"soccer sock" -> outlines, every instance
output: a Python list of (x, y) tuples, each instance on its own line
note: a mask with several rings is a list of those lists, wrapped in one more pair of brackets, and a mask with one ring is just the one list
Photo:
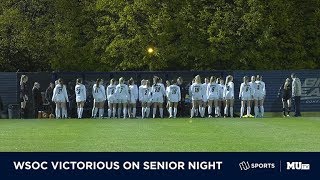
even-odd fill
[(208, 106), (208, 114), (211, 115), (212, 115), (212, 106)]
[(153, 108), (153, 118), (155, 118), (156, 114), (156, 108)]
[(123, 108), (124, 119), (125, 117), (126, 119), (127, 110), (126, 106), (125, 108)]
[(60, 108), (59, 109), (56, 105), (56, 118), (60, 118), (61, 117), (61, 113)]
[(135, 119), (136, 115), (136, 108), (133, 108), (133, 116)]
[(143, 119), (145, 114), (145, 109), (146, 108), (142, 107), (142, 110), (141, 113)]
[(261, 117), (265, 116), (264, 115), (264, 107), (262, 106), (260, 106), (260, 109)]
[(233, 117), (233, 107), (230, 107), (230, 116)]
[(242, 107), (241, 105), (240, 113), (240, 117), (243, 117), (244, 109), (243, 105)]
[(130, 106), (127, 110), (128, 112), (128, 116), (130, 119), (131, 115), (131, 107)]
[(177, 113), (177, 108), (174, 108), (174, 117), (176, 117)]
[(169, 117), (172, 117), (172, 107), (169, 107), (169, 109), (168, 107)]
[(146, 110), (146, 118), (148, 118), (150, 114), (150, 107), (147, 107)]
[(104, 114), (104, 110), (105, 109), (101, 108), (99, 110), (99, 118), (103, 118)]
[(80, 110), (79, 114), (81, 119), (82, 117), (84, 108), (80, 108), (79, 110)]
[(109, 107), (108, 112), (108, 118), (111, 118), (111, 109)]
[(286, 116), (286, 108), (281, 109), (283, 110), (283, 115)]
[(79, 119), (80, 117), (80, 108), (78, 106), (77, 111), (77, 115)]
[(247, 115), (249, 116), (251, 111), (251, 107), (247, 107)]
[(227, 105), (224, 109), (224, 115), (227, 116), (228, 116), (228, 109)]
[(193, 118), (195, 113), (195, 109), (193, 107), (191, 110), (191, 118)]
[(201, 107), (199, 109), (201, 117), (204, 117), (205, 113), (204, 109), (205, 108)]
[(116, 108), (113, 108), (112, 115), (113, 113), (113, 118), (115, 118), (116, 112)]
[(93, 107), (92, 112), (92, 117), (96, 117), (97, 112), (97, 108)]
[(163, 118), (163, 108), (161, 108), (159, 109), (160, 113), (160, 117)]
[(62, 114), (63, 118), (67, 118), (67, 109), (65, 108), (62, 109)]
[(220, 107), (218, 107), (220, 106), (216, 107), (217, 111), (217, 115), (220, 116), (221, 116), (220, 113)]
[(256, 106), (254, 108), (255, 117), (258, 117), (259, 112), (259, 108), (260, 107)]
[(121, 108), (118, 108), (118, 118), (122, 117), (121, 116)]

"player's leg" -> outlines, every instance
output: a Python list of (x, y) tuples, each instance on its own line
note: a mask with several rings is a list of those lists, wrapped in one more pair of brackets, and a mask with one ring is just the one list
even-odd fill
[(99, 118), (103, 118), (104, 116), (104, 107), (105, 101), (101, 101), (103, 102), (99, 102)]
[(124, 102), (122, 103), (123, 107), (123, 118), (125, 119), (127, 116), (127, 104), (128, 106), (127, 102)]
[(232, 117), (233, 119), (234, 113), (234, 109), (233, 111), (234, 107), (234, 99), (230, 99), (230, 117)]
[(163, 101), (159, 103), (158, 103), (160, 115), (161, 118), (163, 118), (163, 112), (164, 114), (163, 105)]
[(247, 100), (247, 105), (246, 103), (247, 107), (247, 116), (250, 117), (251, 107), (251, 100)]
[(196, 106), (196, 101), (194, 100), (192, 100), (192, 104), (191, 113), (191, 118), (193, 118), (195, 114)]
[(208, 110), (209, 118), (212, 117), (212, 108), (213, 100), (208, 100)]
[(240, 114), (240, 118), (244, 117), (243, 116), (245, 106), (246, 102), (246, 101), (242, 99), (241, 102)]
[(282, 105), (283, 117), (286, 117), (286, 114), (287, 102), (283, 97), (282, 100)]
[(147, 104), (146, 109), (146, 118), (149, 118), (150, 112), (151, 108), (150, 110), (151, 104), (151, 102), (149, 102), (145, 103)]
[(158, 102), (154, 102), (153, 107), (153, 118), (155, 118), (156, 117), (156, 113), (158, 105)]
[(255, 99), (254, 102), (254, 110), (255, 118), (259, 117), (259, 104), (258, 99)]
[(174, 102), (173, 105), (173, 115), (175, 119), (177, 115), (178, 104), (180, 104), (178, 102)]
[(67, 109), (66, 102), (62, 102), (61, 104), (62, 114), (62, 118), (67, 118), (68, 117), (67, 114)]
[(219, 117), (220, 111), (220, 109), (218, 104), (218, 100), (216, 98), (214, 101), (215, 113), (215, 117)]
[(260, 101), (259, 99), (260, 109), (260, 117), (264, 117), (264, 101), (262, 98)]
[(286, 116), (290, 116), (291, 108), (291, 101), (290, 97), (287, 101), (288, 109), (288, 115)]
[(132, 117), (135, 118), (136, 116), (136, 103), (132, 103)]
[(57, 119), (61, 118), (61, 103), (60, 102), (56, 102), (56, 109), (55, 114), (56, 112), (56, 117)]
[(175, 103), (171, 102), (167, 102), (169, 103), (168, 113), (169, 111), (169, 118), (172, 118), (173, 116), (173, 104)]
[(224, 117), (225, 117), (229, 116), (229, 112), (228, 111), (230, 104), (230, 100), (225, 100), (225, 104), (224, 108), (225, 106), (224, 111)]

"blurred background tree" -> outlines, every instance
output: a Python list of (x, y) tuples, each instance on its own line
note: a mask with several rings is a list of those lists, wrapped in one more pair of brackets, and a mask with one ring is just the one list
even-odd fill
[[(163, 0), (58, 0), (1, 0), (0, 5), (0, 71), (49, 71), (53, 70), (68, 71), (98, 71), (151, 70), (237, 70), (255, 69), (259, 70), (276, 69), (313, 69), (320, 68), (320, 1), (316, 0), (303, 1), (299, 0), (284, 1), (272, 0), (183, 0), (179, 1)], [(152, 48), (154, 52), (148, 53), (147, 48)]]

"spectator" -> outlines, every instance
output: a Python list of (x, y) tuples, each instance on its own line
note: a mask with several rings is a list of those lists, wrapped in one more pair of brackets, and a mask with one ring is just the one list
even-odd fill
[(27, 85), (28, 77), (26, 75), (22, 75), (20, 81), (20, 98), (21, 108), (20, 115), (22, 119), (28, 118), (27, 117), (27, 110), (26, 110), (28, 99), (29, 101), (28, 94), (28, 89)]
[(45, 96), (45, 100), (47, 104), (48, 102), (49, 106), (49, 110), (51, 114), (55, 114), (55, 104), (52, 100), (53, 92), (54, 87), (55, 87), (54, 83), (51, 82), (49, 85), (50, 86), (46, 89)]
[(186, 87), (183, 83), (183, 81), (182, 77), (178, 77), (177, 81), (177, 85), (180, 87), (181, 95), (181, 100), (178, 104), (178, 116), (182, 117), (184, 116), (188, 116), (188, 114), (186, 114), (187, 110), (186, 112), (185, 103), (185, 98), (188, 91)]
[(302, 89), (301, 88), (301, 82), (300, 80), (294, 72), (291, 76), (292, 80), (293, 80), (292, 83), (292, 97), (294, 102), (295, 114), (294, 116), (297, 117), (301, 116), (300, 108), (301, 94)]
[(37, 82), (35, 82), (32, 90), (33, 100), (34, 117), (37, 118), (38, 116), (39, 111), (42, 111), (43, 105), (43, 101), (40, 89), (40, 84)]
[[(291, 81), (288, 77), (283, 85), (282, 83), (277, 96), (282, 98), (283, 108), (283, 117), (290, 117), (291, 107), (292, 91), (292, 86)], [(288, 113), (287, 115), (286, 113), (286, 109)]]

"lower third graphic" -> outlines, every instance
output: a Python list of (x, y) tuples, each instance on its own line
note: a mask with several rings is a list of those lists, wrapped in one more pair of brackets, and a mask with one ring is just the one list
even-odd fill
[(250, 165), (248, 161), (244, 162), (246, 161), (241, 161), (243, 162), (239, 163), (239, 166), (241, 170), (245, 170), (245, 171), (249, 169), (250, 169)]

